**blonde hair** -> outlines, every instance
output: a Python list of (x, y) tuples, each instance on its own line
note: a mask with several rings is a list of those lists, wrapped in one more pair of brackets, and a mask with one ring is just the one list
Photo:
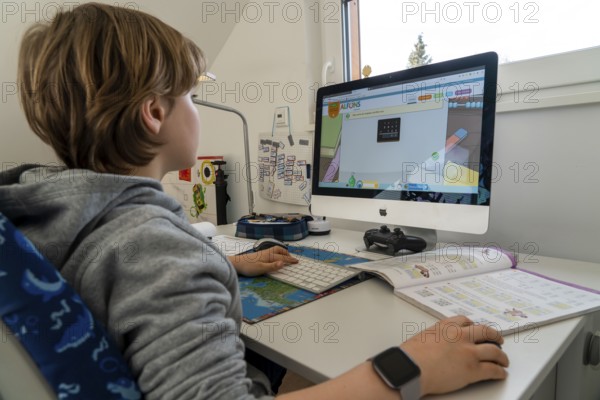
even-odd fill
[(30, 127), (43, 141), (51, 146), (67, 167), (90, 169), (98, 172), (127, 173), (136, 167), (148, 164), (155, 156), (160, 143), (147, 132), (141, 117), (142, 104), (152, 95), (162, 96), (172, 101), (174, 97), (182, 95), (192, 89), (205, 68), (204, 58), (200, 49), (182, 34), (153, 16), (134, 10), (95, 3), (87, 3), (68, 11), (59, 12), (50, 24), (39, 23), (28, 29), (22, 41), (18, 68), (21, 103)]

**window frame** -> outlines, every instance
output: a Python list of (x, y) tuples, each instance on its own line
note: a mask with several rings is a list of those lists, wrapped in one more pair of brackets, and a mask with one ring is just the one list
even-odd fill
[[(497, 113), (534, 109), (594, 103), (600, 102), (600, 46), (588, 48), (507, 63), (499, 65), (498, 80)], [(340, 0), (342, 13), (337, 31), (341, 36), (339, 43), (342, 49), (343, 81), (360, 78), (360, 32), (358, 6), (358, 0)], [(322, 32), (326, 35), (330, 35), (334, 32), (330, 23)], [(353, 45), (350, 38), (358, 38)]]
[(344, 71), (344, 82), (351, 80), (356, 80), (361, 78), (361, 64), (360, 41), (360, 25), (359, 23), (360, 17), (359, 13), (358, 0), (342, 0), (342, 35)]

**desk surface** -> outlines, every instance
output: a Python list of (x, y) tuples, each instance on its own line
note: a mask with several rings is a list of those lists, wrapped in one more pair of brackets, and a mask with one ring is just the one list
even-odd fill
[[(393, 345), (398, 345), (418, 331), (438, 320), (395, 296), (391, 286), (378, 279), (371, 279), (339, 292), (253, 325), (243, 323), (241, 331), (247, 346), (314, 382), (320, 382), (339, 375), (375, 354)], [(506, 336), (503, 348), (510, 357), (509, 378), (501, 382), (483, 382), (442, 397), (449, 399), (512, 399), (529, 398), (552, 369), (584, 325), (584, 317), (577, 317), (537, 329)], [(600, 264), (536, 256), (528, 259), (524, 268), (585, 286), (600, 288)], [(349, 254), (359, 254), (355, 248), (362, 244), (362, 232), (334, 229), (329, 236), (310, 236), (293, 244), (316, 246)], [(233, 235), (234, 229), (232, 225), (218, 226), (218, 233)]]

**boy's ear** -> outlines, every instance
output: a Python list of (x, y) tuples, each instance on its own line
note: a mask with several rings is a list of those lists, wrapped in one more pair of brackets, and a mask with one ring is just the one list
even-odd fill
[(151, 96), (143, 102), (141, 112), (142, 121), (149, 132), (154, 135), (159, 135), (161, 126), (165, 119), (167, 112), (164, 106), (164, 103), (160, 100), (159, 96)]

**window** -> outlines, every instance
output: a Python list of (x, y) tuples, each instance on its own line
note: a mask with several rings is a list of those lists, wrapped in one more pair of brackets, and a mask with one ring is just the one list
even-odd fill
[(409, 56), (421, 33), (427, 55), (431, 56), (433, 63), (487, 51), (497, 51), (501, 64), (592, 47), (600, 45), (600, 38), (597, 34), (597, 17), (600, 13), (600, 3), (587, 0), (572, 0), (565, 2), (550, 0), (529, 1), (525, 0), (493, 1), (436, 1), (426, 0), (414, 1), (382, 0), (343, 0), (345, 14), (344, 21), (346, 79), (357, 79), (363, 67), (368, 64), (372, 69), (372, 76), (407, 68)]

